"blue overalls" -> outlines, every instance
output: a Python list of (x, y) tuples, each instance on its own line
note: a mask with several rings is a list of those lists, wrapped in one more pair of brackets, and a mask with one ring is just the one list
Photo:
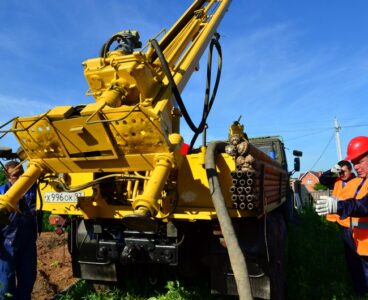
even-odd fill
[[(355, 243), (353, 239), (353, 235), (352, 228), (347, 228), (343, 227), (343, 239), (345, 251), (345, 255), (347, 263), (348, 268), (352, 277), (354, 289), (358, 295), (364, 295), (368, 293), (368, 256), (363, 256), (358, 254)], [(357, 200), (355, 198), (364, 183), (366, 179), (364, 179), (358, 187), (356, 191), (353, 199), (346, 200), (338, 202), (338, 208), (337, 212), (341, 217), (342, 220), (348, 217), (367, 217), (368, 214), (367, 197)]]
[[(36, 244), (37, 234), (36, 211), (36, 186), (33, 186), (18, 203), (18, 207), (21, 213), (14, 212), (9, 214), (9, 219), (10, 223), (4, 227), (0, 228), (0, 299), (9, 299), (26, 300), (31, 299), (31, 295), (37, 274), (37, 259)], [(10, 183), (0, 186), (0, 193), (3, 194), (10, 188)]]

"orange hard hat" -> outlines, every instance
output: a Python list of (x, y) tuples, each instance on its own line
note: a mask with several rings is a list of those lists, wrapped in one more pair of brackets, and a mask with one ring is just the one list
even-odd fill
[(347, 157), (344, 159), (347, 160), (353, 160), (362, 155), (368, 152), (368, 137), (366, 136), (359, 136), (352, 139), (351, 140), (348, 145), (347, 152)]

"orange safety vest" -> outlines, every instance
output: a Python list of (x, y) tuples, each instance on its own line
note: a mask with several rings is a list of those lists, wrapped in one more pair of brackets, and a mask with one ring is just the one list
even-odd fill
[[(340, 179), (342, 178), (337, 178), (335, 182), (334, 187), (331, 195), (337, 198), (342, 199), (342, 198), (340, 195), (346, 184), (344, 186), (344, 182)], [(340, 216), (336, 214), (327, 214), (325, 219), (331, 222), (335, 222), (340, 220)], [(348, 198), (343, 198), (346, 199)]]
[[(337, 222), (342, 226), (348, 228), (352, 228), (353, 236), (354, 241), (357, 249), (357, 253), (360, 255), (368, 256), (368, 217), (349, 217), (342, 220), (338, 219)], [(368, 178), (367, 180), (360, 178), (356, 178), (351, 180), (350, 180), (342, 190), (338, 197), (343, 200), (354, 198), (357, 200), (361, 199), (367, 195), (368, 195)]]

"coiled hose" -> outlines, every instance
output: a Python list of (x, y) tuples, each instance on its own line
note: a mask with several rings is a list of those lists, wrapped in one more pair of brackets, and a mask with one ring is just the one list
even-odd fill
[(233, 227), (231, 219), (229, 215), (221, 189), (216, 168), (216, 164), (215, 159), (216, 153), (224, 152), (224, 148), (228, 144), (219, 140), (214, 142), (210, 143), (207, 149), (205, 159), (205, 167), (209, 184), (209, 187), (214, 207), (216, 211), (224, 239), (226, 243), (231, 265), (235, 279), (240, 300), (248, 300), (253, 299), (251, 291), (247, 268), (244, 255), (239, 245), (238, 240)]

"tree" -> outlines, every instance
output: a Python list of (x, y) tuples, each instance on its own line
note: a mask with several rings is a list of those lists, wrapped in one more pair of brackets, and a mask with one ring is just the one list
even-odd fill
[(321, 191), (328, 190), (328, 187), (325, 186), (320, 183), (316, 183), (313, 188), (315, 191)]

